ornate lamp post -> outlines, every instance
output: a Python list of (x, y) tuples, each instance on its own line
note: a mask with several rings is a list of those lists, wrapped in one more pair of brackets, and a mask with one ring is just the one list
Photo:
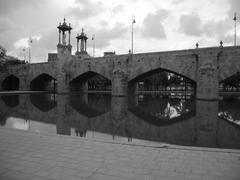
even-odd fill
[(28, 41), (29, 45), (29, 65), (31, 62), (31, 45), (33, 42), (33, 40), (31, 36)]
[(135, 21), (135, 17), (136, 16), (132, 15), (132, 30), (131, 34), (132, 32), (131, 41), (131, 51), (133, 55), (133, 25), (137, 22)]
[(92, 37), (93, 43), (93, 58), (95, 55), (95, 35), (94, 33)]
[(235, 26), (234, 39), (234, 46), (236, 46), (236, 22), (237, 20), (236, 15), (236, 11), (234, 14), (234, 18), (233, 19), (235, 22)]

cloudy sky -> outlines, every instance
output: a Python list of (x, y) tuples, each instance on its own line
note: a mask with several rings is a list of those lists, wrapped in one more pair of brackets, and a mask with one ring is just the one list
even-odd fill
[(89, 37), (88, 44), (88, 53), (92, 56), (93, 48), (92, 34), (95, 34), (95, 42), (96, 46), (95, 53), (96, 56), (102, 56), (104, 51), (116, 51), (117, 54), (126, 54), (131, 47), (131, 35), (132, 15), (135, 16), (136, 22), (134, 25), (134, 53), (148, 52), (194, 48), (197, 41), (201, 47), (218, 46), (221, 39), (225, 46), (233, 45), (234, 26), (233, 15), (237, 11), (238, 25), (238, 44), (240, 44), (240, 0), (0, 0), (0, 44), (7, 49), (8, 55), (12, 55), (23, 59), (24, 55), (23, 48), (28, 46), (27, 40), (30, 36), (33, 37), (32, 52), (32, 62), (42, 62), (47, 61), (47, 53), (52, 52), (56, 52), (56, 46), (58, 42), (58, 34), (57, 27), (59, 23), (63, 21), (63, 17), (66, 17), (67, 23), (71, 23), (73, 28), (71, 40), (73, 47), (73, 54), (76, 50), (76, 34), (81, 32), (82, 26)]

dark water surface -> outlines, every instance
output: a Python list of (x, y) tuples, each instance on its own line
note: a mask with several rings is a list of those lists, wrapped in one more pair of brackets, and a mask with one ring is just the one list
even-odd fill
[(144, 94), (135, 96), (123, 97), (111, 97), (111, 95), (106, 93), (89, 93), (87, 94), (68, 94), (64, 95), (54, 94), (26, 94), (4, 95), (0, 95), (0, 126), (4, 127), (36, 132), (43, 132), (75, 136), (82, 138), (89, 138), (112, 141), (131, 142), (137, 142), (143, 140), (148, 140), (188, 146), (212, 147), (240, 149), (240, 102), (239, 97), (223, 97), (218, 101), (204, 101), (196, 100), (190, 96), (186, 96), (182, 94), (176, 94), (172, 93), (166, 94)]

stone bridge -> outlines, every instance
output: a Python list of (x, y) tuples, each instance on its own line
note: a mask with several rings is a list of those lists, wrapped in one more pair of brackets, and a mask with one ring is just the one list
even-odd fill
[(22, 91), (35, 90), (43, 90), (43, 86), (56, 86), (57, 93), (68, 93), (71, 89), (71, 84), (78, 84), (78, 90), (86, 90), (86, 83), (89, 78), (95, 75), (99, 75), (105, 78), (111, 82), (113, 96), (123, 96), (137, 92), (137, 83), (139, 79), (160, 70), (164, 70), (178, 74), (196, 83), (197, 98), (202, 99), (218, 99), (218, 92), (219, 82), (235, 74), (240, 71), (240, 46), (226, 47), (221, 47), (200, 48), (184, 50), (136, 54), (114, 55), (94, 58), (89, 56), (83, 56), (81, 54), (72, 55), (71, 49), (72, 45), (57, 45), (57, 54), (50, 54), (53, 58), (49, 58), (47, 63), (29, 64), (25, 64), (10, 66), (4, 71), (0, 71), (0, 78), (1, 90), (10, 90), (14, 89)]

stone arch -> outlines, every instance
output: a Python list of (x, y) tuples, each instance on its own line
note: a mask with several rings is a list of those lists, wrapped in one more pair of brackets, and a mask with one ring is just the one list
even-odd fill
[(95, 73), (101, 76), (106, 78), (107, 79), (111, 80), (112, 79), (110, 74), (102, 68), (101, 70), (91, 68), (87, 68), (87, 66), (83, 71), (82, 69), (79, 73), (79, 69), (73, 70), (71, 74), (71, 76), (69, 80), (69, 82), (77, 78), (78, 77), (88, 73)]
[(227, 52), (223, 52), (219, 55), (218, 59), (219, 67), (218, 65), (219, 71), (219, 82), (220, 82), (240, 72), (240, 62), (239, 53), (235, 54), (236, 52), (235, 53)]
[(50, 72), (52, 71), (48, 72), (42, 71), (38, 71), (36, 72), (30, 73), (30, 77), (29, 82), (33, 81), (35, 79), (44, 74), (49, 76), (53, 78), (53, 79), (57, 79), (56, 73), (54, 71)]
[(51, 91), (55, 92), (56, 90), (56, 79), (48, 74), (44, 73), (41, 74), (37, 76), (33, 79), (32, 80), (31, 82), (30, 80), (30, 90), (47, 91)]
[(19, 83), (20, 85), (19, 80), (20, 82), (19, 78), (14, 75), (10, 75), (6, 77), (3, 81), (1, 85), (2, 85), (2, 89), (7, 91), (12, 90), (19, 90)]
[(193, 82), (195, 82), (195, 80), (186, 76), (182, 74), (180, 74), (176, 72), (166, 69), (162, 68), (159, 67), (159, 68), (152, 69), (148, 71), (142, 72), (144, 73), (139, 73), (138, 76), (136, 76), (128, 81), (131, 82), (135, 82), (142, 78), (155, 73), (160, 71), (164, 71), (172, 73), (180, 76), (189, 80)]
[[(128, 92), (131, 94), (135, 94), (137, 92), (138, 86), (138, 82), (144, 79), (145, 78), (149, 77), (155, 74), (157, 75), (157, 74), (165, 71), (166, 72), (172, 73), (181, 77), (185, 79), (186, 80), (185, 83), (187, 82), (187, 84), (190, 84), (191, 88), (196, 89), (196, 82), (193, 80), (185, 76), (172, 71), (161, 68), (155, 68), (155, 69), (148, 71), (138, 75), (138, 76), (133, 79), (132, 78), (129, 82), (128, 80)], [(161, 80), (159, 80), (163, 83), (161, 86), (166, 87), (168, 86), (168, 82), (170, 81), (163, 80), (167, 78), (166, 77)], [(159, 85), (156, 84), (157, 88)], [(185, 85), (185, 90), (186, 88), (186, 84)], [(157, 90), (155, 89), (150, 89), (153, 90)], [(161, 78), (161, 74), (159, 74), (160, 76)], [(164, 72), (163, 76), (165, 74)], [(166, 84), (167, 85), (163, 85), (165, 84)], [(166, 83), (164, 83), (165, 81)]]
[[(90, 80), (97, 76), (98, 76), (98, 80), (97, 81), (101, 82), (101, 81), (107, 85), (111, 85), (111, 79), (108, 78), (104, 76), (103, 75), (93, 71), (86, 71), (86, 72), (79, 74), (75, 76), (69, 81), (70, 91), (83, 91), (87, 89), (88, 89), (89, 81)], [(88, 85), (86, 84), (88, 81)]]
[(220, 83), (225, 80), (239, 73), (240, 73), (240, 68), (238, 69), (234, 67), (230, 69), (232, 70), (230, 71), (231, 70), (227, 71), (222, 70), (224, 71), (221, 71), (220, 69), (219, 76), (219, 83)]
[(129, 78), (128, 76), (129, 81), (130, 81), (136, 78), (145, 73), (160, 69), (174, 73), (193, 81), (196, 81), (196, 77), (197, 61), (196, 56), (193, 54), (179, 55), (174, 54), (172, 55), (155, 55), (153, 54), (152, 56), (140, 55), (134, 59), (133, 60), (129, 66), (131, 67), (129, 70)]

